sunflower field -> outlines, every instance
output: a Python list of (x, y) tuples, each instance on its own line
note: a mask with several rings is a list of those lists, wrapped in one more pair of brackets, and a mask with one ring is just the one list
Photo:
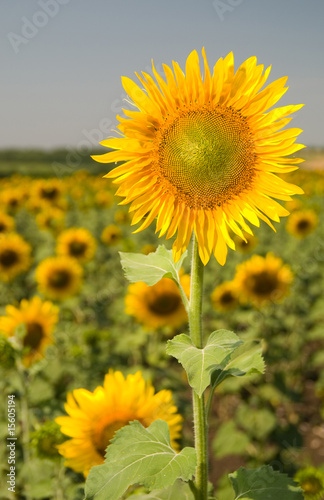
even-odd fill
[[(171, 279), (165, 278), (151, 287), (141, 282), (128, 284), (120, 264), (119, 252), (138, 252), (146, 255), (155, 252), (160, 242), (152, 228), (133, 235), (127, 209), (114, 203), (114, 185), (100, 173), (94, 176), (91, 163), (88, 168), (65, 176), (6, 175), (0, 179), (0, 262), (1, 456), (1, 498), (38, 499), (83, 499), (84, 481), (91, 467), (103, 463), (105, 449), (116, 431), (131, 420), (138, 420), (146, 427), (158, 418), (167, 421), (175, 450), (193, 442), (191, 396), (179, 363), (165, 353), (165, 341), (187, 329), (187, 317), (178, 289)], [(267, 368), (265, 373), (227, 379), (216, 393), (210, 412), (210, 476), (221, 500), (232, 499), (227, 474), (241, 466), (259, 467), (266, 463), (300, 481), (307, 498), (321, 498), (324, 490), (324, 410), (323, 301), (324, 229), (321, 219), (323, 209), (324, 175), (321, 171), (301, 169), (289, 175), (290, 181), (302, 187), (306, 193), (285, 204), (291, 214), (277, 227), (277, 235), (265, 224), (244, 243), (237, 241), (237, 251), (230, 251), (227, 264), (224, 268), (212, 259), (205, 281), (204, 323), (207, 330), (223, 329), (236, 331), (243, 340), (263, 339), (263, 354)], [(9, 492), (7, 482), (10, 478), (8, 438), (8, 416), (16, 414), (10, 425), (15, 437), (16, 492)], [(189, 258), (184, 258), (180, 274), (184, 294), (189, 295)], [(125, 496), (144, 494), (144, 487), (131, 487)]]

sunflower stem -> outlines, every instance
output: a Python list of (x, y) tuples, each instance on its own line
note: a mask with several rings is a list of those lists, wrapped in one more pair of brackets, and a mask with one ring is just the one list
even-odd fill
[[(193, 406), (194, 424), (195, 446), (197, 457), (197, 465), (195, 477), (195, 482), (197, 491), (196, 500), (207, 500), (208, 496), (208, 460), (207, 435), (208, 431), (204, 398), (204, 393), (201, 397), (193, 390)], [(193, 247), (191, 271), (191, 283), (189, 313), (189, 327), (191, 339), (194, 344), (197, 348), (203, 348), (202, 325), (202, 306), (204, 266), (199, 255), (197, 238), (193, 235)]]
[[(20, 358), (17, 358), (16, 361), (17, 373), (18, 373), (21, 385), (20, 397), (21, 407), (21, 421), (22, 443), (23, 460), (24, 464), (28, 466), (30, 462), (30, 454), (29, 450), (30, 442), (30, 426), (29, 419), (28, 396), (28, 385), (26, 379), (26, 375), (25, 370)], [(26, 500), (33, 500), (26, 488), (25, 496)]]

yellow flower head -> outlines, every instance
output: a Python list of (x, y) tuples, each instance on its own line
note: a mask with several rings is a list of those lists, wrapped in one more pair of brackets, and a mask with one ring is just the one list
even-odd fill
[(234, 280), (238, 290), (240, 299), (244, 302), (249, 301), (258, 306), (262, 306), (270, 302), (280, 302), (289, 292), (289, 288), (293, 278), (291, 270), (288, 265), (284, 265), (282, 259), (275, 257), (271, 252), (264, 257), (257, 255), (252, 256), (252, 258), (237, 266), (237, 268)]
[(59, 309), (49, 301), (44, 302), (37, 296), (30, 300), (22, 299), (18, 308), (11, 305), (6, 306), (6, 316), (0, 316), (0, 332), (4, 333), (7, 337), (14, 337), (16, 328), (21, 325), (25, 325), (25, 333), (21, 341), (23, 346), (26, 350), (23, 359), (24, 364), (28, 366), (43, 357), (47, 346), (54, 341), (52, 336), (54, 327), (58, 320)]
[(40, 291), (50, 298), (57, 300), (61, 300), (74, 295), (79, 292), (82, 284), (82, 280), (83, 270), (79, 263), (73, 258), (66, 256), (58, 256), (56, 257), (49, 257), (40, 263), (36, 270), (36, 279)]
[(95, 239), (92, 235), (87, 229), (83, 228), (71, 228), (62, 232), (59, 236), (57, 240), (57, 244), (56, 249), (58, 255), (74, 257), (73, 258), (77, 259), (80, 263), (85, 263), (91, 260), (94, 256), (96, 249), (97, 244)]
[(66, 205), (65, 201), (62, 196), (64, 192), (64, 185), (62, 181), (58, 179), (52, 178), (54, 179), (43, 179), (34, 181), (32, 188), (32, 193), (34, 198), (52, 205), (65, 207)]
[(112, 246), (117, 244), (121, 241), (122, 237), (122, 232), (120, 228), (118, 226), (111, 224), (104, 228), (101, 235), (101, 240), (104, 244), (108, 246)]
[(66, 459), (65, 465), (78, 472), (83, 472), (86, 477), (91, 467), (103, 463), (106, 448), (114, 436), (115, 432), (133, 420), (139, 421), (144, 427), (148, 427), (153, 421), (160, 419), (168, 422), (172, 446), (177, 447), (176, 441), (180, 436), (182, 418), (177, 412), (177, 408), (174, 404), (171, 391), (163, 390), (156, 393), (151, 384), (143, 379), (141, 372), (125, 377), (118, 371), (110, 371), (105, 377), (103, 388), (99, 386), (92, 392), (85, 389), (77, 389), (68, 394), (65, 409), (69, 416), (59, 417), (55, 420), (61, 427), (61, 432), (73, 438), (58, 446), (59, 451)]
[(148, 73), (137, 75), (144, 90), (124, 76), (122, 82), (125, 90), (138, 110), (134, 111), (124, 110), (125, 117), (118, 117), (122, 137), (105, 140), (102, 145), (117, 150), (93, 157), (101, 163), (126, 162), (107, 174), (119, 187), (116, 194), (125, 198), (120, 204), (131, 204), (129, 210), (133, 214), (132, 225), (144, 220), (138, 231), (144, 229), (156, 219), (156, 230), (168, 238), (178, 234), (173, 246), (174, 260), (178, 260), (187, 247), (193, 230), (198, 240), (199, 254), (205, 265), (213, 252), (220, 264), (225, 264), (228, 247), (235, 248), (229, 229), (244, 240), (242, 230), (252, 234), (247, 222), (259, 227), (259, 218), (272, 226), (271, 220), (278, 222), (280, 216), (288, 215), (287, 211), (273, 199), (290, 200), (292, 195), (303, 192), (300, 188), (284, 181), (276, 175), (295, 170), (302, 159), (286, 157), (305, 147), (294, 143), (301, 130), (297, 128), (281, 130), (290, 120), (289, 116), (303, 105), (290, 105), (268, 111), (286, 92), (286, 77), (277, 80), (261, 90), (269, 76), (270, 67), (263, 73), (264, 65), (257, 65), (256, 57), (248, 58), (235, 73), (233, 54), (219, 59), (211, 75), (204, 50), (202, 50), (205, 71), (202, 79), (197, 51), (193, 51), (187, 58), (185, 75), (177, 63), (173, 62), (173, 70), (164, 64), (165, 81), (153, 66), (156, 83)]
[(244, 234), (245, 239), (244, 240), (235, 235), (234, 238), (233, 237), (236, 247), (236, 249), (242, 253), (248, 253), (250, 252), (257, 246), (258, 242), (257, 238), (255, 236), (245, 233), (247, 234)]
[(15, 221), (13, 217), (10, 216), (4, 212), (0, 211), (0, 234), (2, 233), (6, 233), (14, 230), (15, 225)]
[(51, 230), (55, 232), (61, 230), (65, 223), (65, 212), (59, 208), (50, 206), (51, 207), (47, 206), (39, 211), (37, 211), (36, 220), (37, 225), (42, 229)]
[(233, 309), (238, 306), (239, 302), (237, 284), (233, 281), (228, 281), (223, 283), (215, 288), (211, 295), (211, 299), (213, 307), (218, 310), (223, 311), (228, 311)]
[(5, 281), (9, 281), (13, 279), (18, 275), (28, 270), (31, 264), (31, 247), (20, 235), (13, 233), (7, 234), (0, 234), (0, 280)]
[(286, 228), (289, 233), (296, 237), (301, 239), (307, 236), (314, 231), (318, 224), (318, 217), (315, 211), (310, 209), (308, 210), (302, 210), (293, 212), (289, 217), (287, 221)]
[(308, 468), (301, 469), (295, 474), (294, 480), (298, 482), (300, 486), (303, 490), (305, 500), (322, 500), (324, 493), (324, 474), (319, 470), (313, 467), (306, 467)]
[[(129, 285), (127, 294), (125, 298), (126, 313), (132, 316), (140, 323), (149, 329), (154, 329), (167, 326), (172, 328), (176, 328), (181, 326), (188, 321), (187, 313), (183, 304), (179, 290), (174, 281), (168, 278), (163, 278), (151, 287), (142, 282), (139, 282)], [(189, 296), (190, 290), (190, 279), (189, 275), (183, 275), (180, 279), (183, 288), (187, 296)]]

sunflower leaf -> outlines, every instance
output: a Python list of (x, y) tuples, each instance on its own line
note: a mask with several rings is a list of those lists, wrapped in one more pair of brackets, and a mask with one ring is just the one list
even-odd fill
[(235, 494), (234, 500), (303, 500), (303, 496), (302, 489), (290, 478), (286, 475), (273, 470), (270, 466), (263, 466), (257, 469), (251, 470), (241, 468), (229, 475)]
[(118, 500), (132, 484), (141, 484), (150, 490), (164, 488), (171, 485), (179, 478), (185, 481), (191, 479), (195, 471), (196, 463), (196, 456), (194, 448), (186, 447), (178, 454), (171, 446), (168, 424), (162, 420), (156, 420), (148, 428), (144, 428), (138, 421), (132, 422), (118, 431), (107, 449), (105, 464), (93, 467), (86, 482), (85, 495), (86, 500)]
[(163, 489), (158, 490), (154, 490), (147, 494), (142, 494), (136, 495), (136, 500), (180, 500), (178, 499), (185, 500), (193, 500), (195, 499), (194, 495), (189, 486), (188, 483), (182, 482), (184, 481), (177, 480), (173, 485)]
[(190, 385), (200, 397), (210, 383), (215, 387), (228, 376), (240, 376), (256, 372), (262, 373), (264, 369), (263, 359), (261, 355), (261, 348), (259, 344), (251, 346), (250, 343), (245, 343), (241, 340), (232, 332), (225, 330), (219, 330), (212, 333), (209, 338), (205, 347), (202, 349), (195, 347), (188, 335), (181, 334), (168, 341), (167, 348), (167, 353), (175, 357), (182, 365), (186, 371)]
[(127, 279), (131, 282), (136, 282), (141, 281), (150, 286), (152, 286), (165, 277), (173, 279), (179, 285), (179, 271), (187, 252), (185, 252), (177, 263), (174, 262), (172, 254), (172, 250), (168, 250), (161, 244), (153, 254), (153, 252), (147, 255), (135, 253), (126, 253), (120, 252), (121, 260), (121, 264)]

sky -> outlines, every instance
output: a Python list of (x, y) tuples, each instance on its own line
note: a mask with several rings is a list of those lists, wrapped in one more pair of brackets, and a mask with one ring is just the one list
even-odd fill
[(116, 117), (127, 104), (124, 100), (126, 96), (121, 84), (121, 75), (136, 79), (135, 72), (151, 72), (151, 59), (160, 73), (163, 63), (170, 65), (174, 59), (184, 69), (186, 58), (194, 48), (201, 54), (201, 48), (205, 47), (210, 67), (233, 50), (236, 69), (249, 56), (257, 56), (259, 63), (272, 68), (268, 82), (287, 75), (289, 89), (280, 101), (280, 105), (305, 103), (304, 107), (296, 115), (291, 124), (304, 130), (299, 140), (307, 145), (324, 146), (323, 127), (324, 105), (323, 93), (324, 85), (324, 0), (48, 0), (0, 0), (0, 45), (2, 102), (1, 106), (2, 130), (0, 137), (0, 148), (74, 148), (86, 154), (98, 145), (99, 141), (113, 135), (117, 122)]

